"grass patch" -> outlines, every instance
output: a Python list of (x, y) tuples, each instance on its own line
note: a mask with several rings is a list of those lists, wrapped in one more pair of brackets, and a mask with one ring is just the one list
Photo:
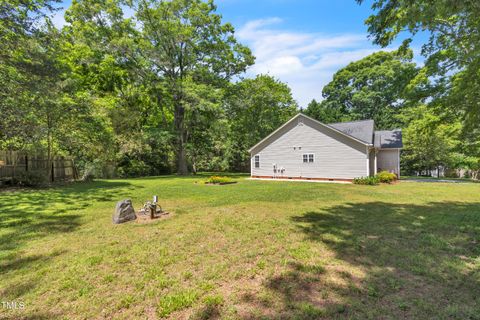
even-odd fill
[[(106, 180), (35, 190), (22, 189), (0, 192), (0, 297), (5, 301), (25, 302), (24, 310), (1, 310), (0, 319), (35, 318), (58, 319), (98, 318), (117, 319), (153, 318), (182, 319), (311, 319), (324, 318), (349, 319), (403, 318), (475, 319), (480, 312), (480, 184), (397, 183), (370, 188), (354, 185), (246, 180), (240, 175), (229, 175), (233, 180), (241, 182), (225, 188), (208, 187), (194, 181), (203, 181), (213, 174), (188, 177), (161, 177), (121, 180)], [(136, 209), (156, 194), (163, 209), (173, 213), (171, 218), (148, 225), (133, 223), (112, 225), (111, 218), (116, 201), (130, 197)]]
[(178, 293), (169, 294), (161, 298), (158, 305), (158, 312), (157, 312), (160, 317), (165, 317), (169, 315), (173, 312), (181, 310), (192, 306), (194, 302), (198, 299), (198, 293), (192, 290), (183, 291)]

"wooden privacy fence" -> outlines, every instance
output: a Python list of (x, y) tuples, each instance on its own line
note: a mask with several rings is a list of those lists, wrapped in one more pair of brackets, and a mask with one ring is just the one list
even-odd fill
[(45, 157), (36, 155), (31, 155), (27, 153), (18, 151), (0, 151), (0, 180), (7, 180), (12, 179), (30, 171), (39, 171), (50, 176), (51, 181), (60, 181), (73, 180), (78, 178), (76, 169), (73, 160), (60, 157), (53, 158), (49, 169), (48, 161)]

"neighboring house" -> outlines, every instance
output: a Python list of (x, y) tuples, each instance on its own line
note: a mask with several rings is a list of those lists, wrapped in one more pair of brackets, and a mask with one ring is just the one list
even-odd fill
[(251, 157), (251, 178), (278, 178), (320, 180), (341, 180), (349, 181), (357, 177), (371, 176), (384, 170), (400, 175), (400, 151), (403, 146), (401, 130), (385, 131), (374, 131), (374, 120), (369, 120), (329, 124), (325, 124), (302, 114), (298, 114), (249, 150)]

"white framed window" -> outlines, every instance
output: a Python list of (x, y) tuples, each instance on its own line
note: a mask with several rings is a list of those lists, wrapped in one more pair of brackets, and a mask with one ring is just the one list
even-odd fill
[(260, 168), (260, 157), (259, 155), (255, 155), (254, 158), (254, 167), (256, 168)]
[(310, 154), (303, 154), (303, 163), (314, 163), (314, 159), (315, 157), (313, 153), (308, 153)]

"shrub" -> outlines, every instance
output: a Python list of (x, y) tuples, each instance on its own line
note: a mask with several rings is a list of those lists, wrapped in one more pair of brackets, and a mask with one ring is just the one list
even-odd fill
[(380, 182), (378, 177), (377, 176), (374, 176), (370, 177), (365, 177), (355, 178), (353, 181), (354, 184), (365, 185), (378, 185)]
[(386, 172), (388, 171), (383, 171), (372, 177), (365, 177), (355, 178), (353, 181), (354, 184), (365, 185), (377, 185), (380, 183), (391, 183), (397, 179), (397, 177), (394, 173)]
[(48, 177), (45, 172), (37, 170), (35, 171), (29, 171), (23, 172), (15, 178), (15, 184), (17, 184), (21, 186), (32, 187), (36, 187), (44, 185), (48, 183)]
[(235, 182), (232, 178), (221, 176), (211, 176), (210, 179), (209, 177), (205, 183), (210, 184), (228, 184), (235, 183)]
[(391, 183), (397, 179), (397, 176), (393, 173), (391, 173), (386, 171), (382, 171), (376, 175), (381, 183)]
[(130, 161), (123, 163), (120, 167), (119, 165), (118, 171), (119, 175), (124, 178), (137, 177), (147, 176), (150, 175), (150, 166), (143, 161), (141, 160), (135, 159), (131, 159)]

